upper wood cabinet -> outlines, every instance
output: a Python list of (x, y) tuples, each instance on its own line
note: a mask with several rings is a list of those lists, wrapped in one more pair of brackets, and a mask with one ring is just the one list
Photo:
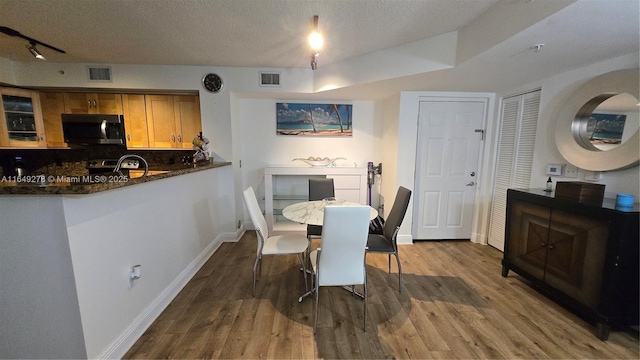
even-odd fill
[(201, 130), (200, 107), (199, 98), (195, 96), (147, 95), (145, 98), (146, 102), (147, 120), (149, 139), (149, 146), (152, 148), (179, 148), (192, 149), (191, 141)]
[(104, 93), (64, 93), (65, 113), (70, 113), (74, 114), (78, 113), (83, 114), (122, 114), (123, 112), (122, 99), (120, 94)]
[(133, 94), (123, 94), (122, 99), (123, 111), (125, 124), (126, 142), (127, 148), (149, 148), (149, 140), (145, 102), (145, 95)]
[(192, 141), (202, 130), (199, 96), (174, 96), (174, 107), (176, 123), (176, 128), (178, 132), (177, 147), (185, 149), (192, 149)]
[[(191, 140), (200, 133), (202, 128), (201, 122), (199, 96), (195, 95), (122, 94), (66, 92), (44, 92), (40, 93), (36, 110), (45, 125), (36, 125), (46, 136), (46, 142), (34, 144), (23, 142), (13, 146), (31, 147), (36, 146), (45, 146), (53, 148), (63, 148), (68, 147), (64, 140), (61, 114), (66, 113), (86, 114), (90, 113), (111, 114), (124, 114), (126, 141), (127, 148), (145, 149), (192, 149)], [(0, 140), (0, 146), (9, 146), (7, 136)], [(7, 121), (2, 121), (5, 130)]]
[(0, 106), (2, 110), (0, 113), (0, 146), (7, 147), (22, 147), (26, 148), (41, 147), (45, 147), (46, 143), (44, 131), (43, 119), (38, 92), (28, 90), (11, 88), (0, 88), (1, 97)]
[(65, 112), (64, 105), (64, 93), (50, 92), (40, 92), (40, 99), (44, 125), (44, 129), (46, 136), (46, 147), (68, 147), (64, 141), (64, 137), (62, 125), (61, 114)]

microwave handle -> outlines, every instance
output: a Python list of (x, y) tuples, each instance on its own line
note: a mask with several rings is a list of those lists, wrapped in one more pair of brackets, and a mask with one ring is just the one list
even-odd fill
[(105, 140), (107, 140), (107, 136), (106, 131), (107, 122), (106, 120), (102, 120), (101, 127), (102, 138)]

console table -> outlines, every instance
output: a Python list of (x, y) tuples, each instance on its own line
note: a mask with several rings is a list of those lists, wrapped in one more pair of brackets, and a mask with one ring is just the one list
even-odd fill
[(313, 177), (325, 177), (334, 179), (335, 197), (340, 200), (363, 204), (367, 203), (367, 167), (361, 167), (288, 166), (272, 165), (265, 168), (265, 217), (270, 231), (306, 231), (306, 226), (294, 223), (282, 217), (282, 209), (292, 203), (308, 201), (308, 178)]
[(597, 324), (597, 336), (602, 340), (607, 340), (611, 327), (621, 325), (639, 325), (639, 207), (636, 203), (633, 209), (616, 209), (615, 199), (604, 199), (602, 206), (588, 205), (554, 197), (554, 193), (546, 193), (541, 189), (508, 189), (507, 194), (507, 206), (504, 257), (502, 261), (502, 276), (506, 277), (510, 269), (530, 281), (536, 289), (585, 318)]

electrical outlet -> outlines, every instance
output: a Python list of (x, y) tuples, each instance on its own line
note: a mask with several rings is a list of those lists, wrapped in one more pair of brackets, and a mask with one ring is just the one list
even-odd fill
[(565, 169), (565, 177), (570, 178), (577, 178), (578, 174), (578, 168), (575, 166), (570, 164), (566, 164)]

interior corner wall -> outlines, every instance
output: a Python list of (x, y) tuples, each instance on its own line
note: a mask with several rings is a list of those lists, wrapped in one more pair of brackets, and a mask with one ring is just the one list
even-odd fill
[[(590, 79), (605, 73), (622, 69), (638, 68), (640, 61), (638, 53), (632, 53), (577, 69), (502, 92), (497, 95), (497, 99), (538, 88), (542, 88), (541, 95), (540, 108), (535, 147), (530, 183), (531, 188), (544, 188), (547, 179), (546, 170), (546, 163), (557, 163), (566, 164), (567, 162), (560, 154), (555, 143), (556, 120), (563, 104), (577, 88)], [(597, 183), (606, 185), (605, 197), (614, 198), (617, 193), (630, 193), (640, 198), (640, 168), (636, 166), (628, 169), (604, 172), (602, 180)], [(580, 170), (577, 178), (553, 177), (554, 182), (561, 181), (585, 181), (584, 172)]]
[(382, 156), (383, 172), (381, 176), (381, 181), (380, 192), (382, 199), (379, 201), (384, 205), (384, 209), (380, 214), (386, 219), (395, 198), (395, 194), (398, 186), (398, 168), (399, 164), (398, 149), (400, 141), (398, 133), (399, 129), (400, 95), (399, 94), (384, 100), (382, 107), (383, 118), (381, 130), (381, 148), (384, 149)]

